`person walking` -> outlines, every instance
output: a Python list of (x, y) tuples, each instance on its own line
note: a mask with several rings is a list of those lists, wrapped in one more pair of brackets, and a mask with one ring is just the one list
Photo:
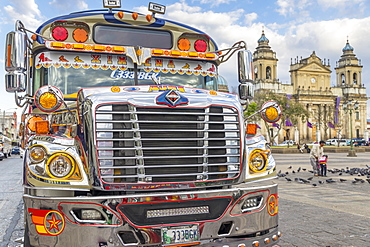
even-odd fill
[(320, 141), (319, 144), (314, 144), (312, 147), (310, 154), (310, 162), (313, 169), (314, 175), (317, 176), (321, 175), (320, 173), (318, 161), (319, 157), (321, 157), (324, 155), (323, 146), (325, 145), (325, 141)]

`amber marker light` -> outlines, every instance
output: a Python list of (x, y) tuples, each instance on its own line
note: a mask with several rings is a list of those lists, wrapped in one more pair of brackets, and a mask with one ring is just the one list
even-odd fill
[(38, 116), (33, 116), (35, 117), (32, 117), (28, 120), (27, 125), (28, 129), (31, 131), (35, 132), (36, 130), (36, 124), (34, 124), (38, 121), (43, 121), (44, 119)]
[(36, 134), (48, 134), (49, 132), (49, 121), (45, 120), (41, 121), (36, 121), (35, 124)]
[(137, 20), (138, 16), (138, 13), (132, 13), (132, 18), (135, 20)]
[(247, 124), (246, 133), (246, 134), (255, 135), (256, 135), (257, 131), (257, 124)]
[(178, 48), (182, 51), (187, 51), (189, 50), (191, 45), (189, 40), (184, 38), (180, 39), (178, 41)]
[(81, 42), (79, 43), (85, 42), (88, 38), (88, 34), (86, 30), (81, 28), (78, 28), (74, 30), (72, 34), (73, 39), (77, 42)]
[(151, 15), (146, 15), (146, 18), (149, 23), (152, 19), (154, 17)]
[(121, 11), (117, 13), (118, 16), (121, 20), (124, 16), (124, 13)]

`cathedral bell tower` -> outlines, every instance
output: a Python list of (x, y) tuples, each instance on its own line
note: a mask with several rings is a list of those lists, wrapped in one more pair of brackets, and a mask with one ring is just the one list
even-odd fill
[(350, 45), (348, 39), (345, 46), (342, 50), (343, 53), (340, 58), (336, 65), (336, 86), (344, 88), (360, 88), (362, 85), (362, 67), (361, 62), (354, 53), (354, 48)]
[(258, 45), (255, 52), (253, 54), (253, 61), (255, 80), (257, 84), (257, 89), (258, 88), (265, 88), (262, 85), (258, 86), (261, 82), (262, 84), (278, 82), (277, 75), (277, 63), (278, 59), (276, 57), (276, 52), (273, 51), (269, 45), (269, 41), (266, 37), (263, 30), (262, 35), (258, 41)]

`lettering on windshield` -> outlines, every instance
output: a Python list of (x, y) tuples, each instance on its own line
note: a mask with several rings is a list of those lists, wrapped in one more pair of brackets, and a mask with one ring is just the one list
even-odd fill
[[(110, 76), (110, 77), (114, 79), (134, 79), (134, 71), (127, 71), (115, 70), (114, 72), (113, 70)], [(138, 75), (138, 80), (151, 80), (151, 78), (155, 77), (159, 77), (159, 73), (151, 72), (139, 72)]]

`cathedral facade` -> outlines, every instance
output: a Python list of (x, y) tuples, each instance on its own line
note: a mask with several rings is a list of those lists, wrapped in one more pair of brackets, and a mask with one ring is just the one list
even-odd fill
[[(285, 140), (293, 140), (299, 143), (305, 143), (336, 138), (342, 139), (361, 138), (368, 140), (367, 125), (367, 102), (366, 89), (362, 80), (362, 71), (363, 67), (360, 61), (354, 53), (354, 48), (347, 42), (342, 50), (342, 54), (336, 63), (334, 77), (335, 75), (335, 85), (331, 85), (331, 81), (332, 71), (328, 60), (319, 58), (314, 51), (308, 58), (295, 58), (291, 60), (290, 71), (290, 83), (281, 83), (278, 78), (277, 73), (278, 60), (276, 54), (270, 47), (269, 42), (263, 31), (261, 37), (258, 41), (258, 45), (253, 55), (253, 62), (256, 86), (256, 91), (268, 90), (277, 94), (286, 95), (289, 99), (299, 103), (307, 109), (310, 115), (307, 121), (300, 121), (294, 126), (284, 123), (280, 123), (279, 128), (281, 128), (277, 137), (272, 142), (280, 143)], [(272, 132), (277, 132), (276, 126), (269, 126), (269, 129), (262, 127), (261, 132), (265, 135)]]

